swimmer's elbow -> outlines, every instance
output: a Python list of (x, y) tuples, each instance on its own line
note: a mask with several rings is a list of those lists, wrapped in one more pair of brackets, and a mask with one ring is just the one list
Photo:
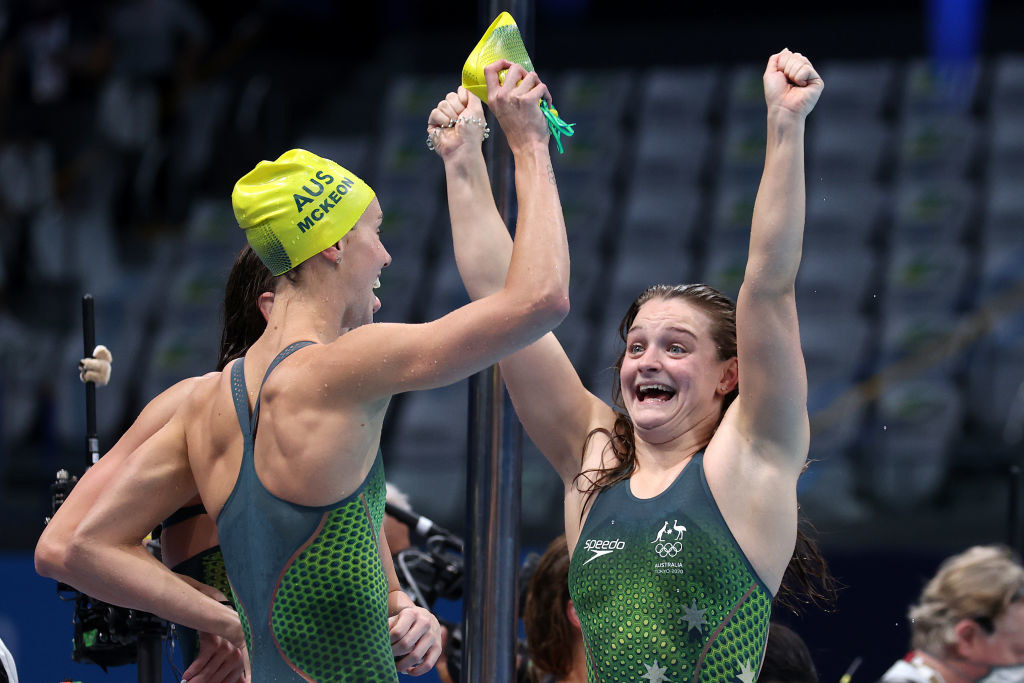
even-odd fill
[(557, 323), (561, 323), (569, 314), (571, 307), (568, 291), (564, 291), (553, 297), (552, 308), (553, 315), (557, 319)]
[(567, 292), (560, 289), (552, 289), (541, 296), (534, 302), (533, 309), (539, 318), (543, 318), (545, 328), (554, 329), (563, 321), (570, 311), (570, 300)]
[(34, 553), (34, 563), (36, 571), (40, 576), (60, 581), (64, 580), (64, 569), (67, 565), (66, 558), (67, 547), (65, 543), (50, 537), (44, 532), (36, 545)]

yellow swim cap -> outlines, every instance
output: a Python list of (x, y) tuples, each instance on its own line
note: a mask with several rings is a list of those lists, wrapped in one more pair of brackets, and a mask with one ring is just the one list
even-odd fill
[[(487, 101), (487, 88), (484, 72), (485, 67), (501, 58), (522, 65), (527, 72), (534, 70), (518, 27), (513, 18), (508, 12), (502, 12), (491, 24), (471, 53), (464, 65), (462, 75), (462, 85), (482, 100)], [(499, 80), (503, 83), (507, 69), (499, 72)]]
[(294, 149), (286, 152), (274, 161), (262, 161), (235, 184), (232, 194), (232, 204), (238, 226), (245, 230), (248, 243), (274, 276), (281, 275), (323, 250), (338, 242), (356, 223), (375, 196), (373, 190), (356, 176), (334, 162), (301, 149)]

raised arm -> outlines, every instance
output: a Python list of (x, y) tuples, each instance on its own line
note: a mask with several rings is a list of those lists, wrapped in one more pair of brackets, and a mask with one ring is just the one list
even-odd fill
[(481, 147), (483, 126), (475, 121), (484, 121), (484, 113), (479, 98), (460, 86), (457, 92), (449, 93), (429, 115), (427, 132), (444, 164), (449, 212), (453, 237), (456, 263), (470, 298), (476, 300), (500, 291), (504, 285), (512, 254), (513, 242), (495, 204)]
[[(335, 380), (346, 398), (367, 401), (403, 391), (432, 388), (460, 380), (539, 338), (558, 324), (568, 312), (568, 288), (569, 268), (565, 229), (557, 190), (553, 182), (546, 124), (537, 102), (548, 92), (535, 73), (526, 74), (520, 66), (512, 64), (504, 85), (498, 85), (498, 70), (511, 66), (502, 60), (486, 68), (491, 106), (504, 130), (516, 162), (515, 181), (520, 213), (508, 272), (501, 289), (432, 322), (421, 325), (366, 325), (343, 335), (325, 351), (338, 354), (352, 361), (336, 368)], [(388, 363), (378, 362), (384, 356)]]
[(57, 512), (44, 529), (36, 546), (34, 559), (37, 573), (67, 583), (71, 583), (66, 554), (68, 545), (79, 524), (104, 490), (108, 488), (130, 453), (158, 431), (169, 421), (179, 406), (193, 389), (199, 378), (190, 378), (174, 385), (160, 394), (147, 405), (129, 429), (103, 457), (85, 473)]
[[(476, 300), (500, 290), (506, 280), (512, 251), (512, 239), (495, 205), (480, 144), (481, 135), (469, 121), (484, 117), (478, 98), (461, 87), (457, 93), (449, 93), (428, 118), (428, 131), (444, 164), (456, 262), (462, 279), (471, 298)], [(537, 342), (501, 360), (502, 373), (519, 417), (531, 438), (565, 481), (570, 481), (580, 470), (580, 452), (590, 426), (595, 423), (595, 411), (609, 411), (608, 407), (586, 390), (554, 334), (548, 333)], [(450, 128), (445, 125), (449, 120), (465, 119)]]
[(197, 493), (187, 456), (184, 431), (180, 419), (173, 418), (126, 458), (104, 493), (84, 516), (68, 543), (66, 581), (88, 595), (116, 605), (147, 611), (174, 622), (225, 638), (239, 648), (243, 641), (239, 618), (232, 608), (222, 604), (164, 566), (143, 547), (139, 541), (163, 519)]
[(764, 446), (757, 448), (761, 454), (785, 466), (802, 467), (808, 449), (807, 380), (801, 348), (795, 300), (795, 282), (801, 254), (805, 214), (804, 137), (806, 115), (813, 109), (824, 84), (806, 57), (786, 49), (770, 58), (763, 78), (768, 111), (765, 166), (754, 208), (746, 271), (737, 302), (737, 330), (739, 365), (739, 396), (736, 406), (738, 430)]

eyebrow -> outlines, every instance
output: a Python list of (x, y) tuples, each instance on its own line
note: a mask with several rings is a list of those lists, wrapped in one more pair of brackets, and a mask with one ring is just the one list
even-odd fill
[[(697, 335), (688, 328), (672, 325), (667, 328), (668, 331), (689, 336), (694, 339), (697, 339)], [(627, 330), (627, 336), (635, 331), (644, 331), (645, 328), (641, 325), (634, 325)]]

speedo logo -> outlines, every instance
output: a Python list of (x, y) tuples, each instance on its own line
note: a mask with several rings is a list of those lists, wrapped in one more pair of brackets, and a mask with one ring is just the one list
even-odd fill
[(600, 557), (625, 548), (625, 543), (619, 539), (612, 540), (594, 539), (585, 540), (584, 549), (594, 554), (583, 563), (585, 565)]

